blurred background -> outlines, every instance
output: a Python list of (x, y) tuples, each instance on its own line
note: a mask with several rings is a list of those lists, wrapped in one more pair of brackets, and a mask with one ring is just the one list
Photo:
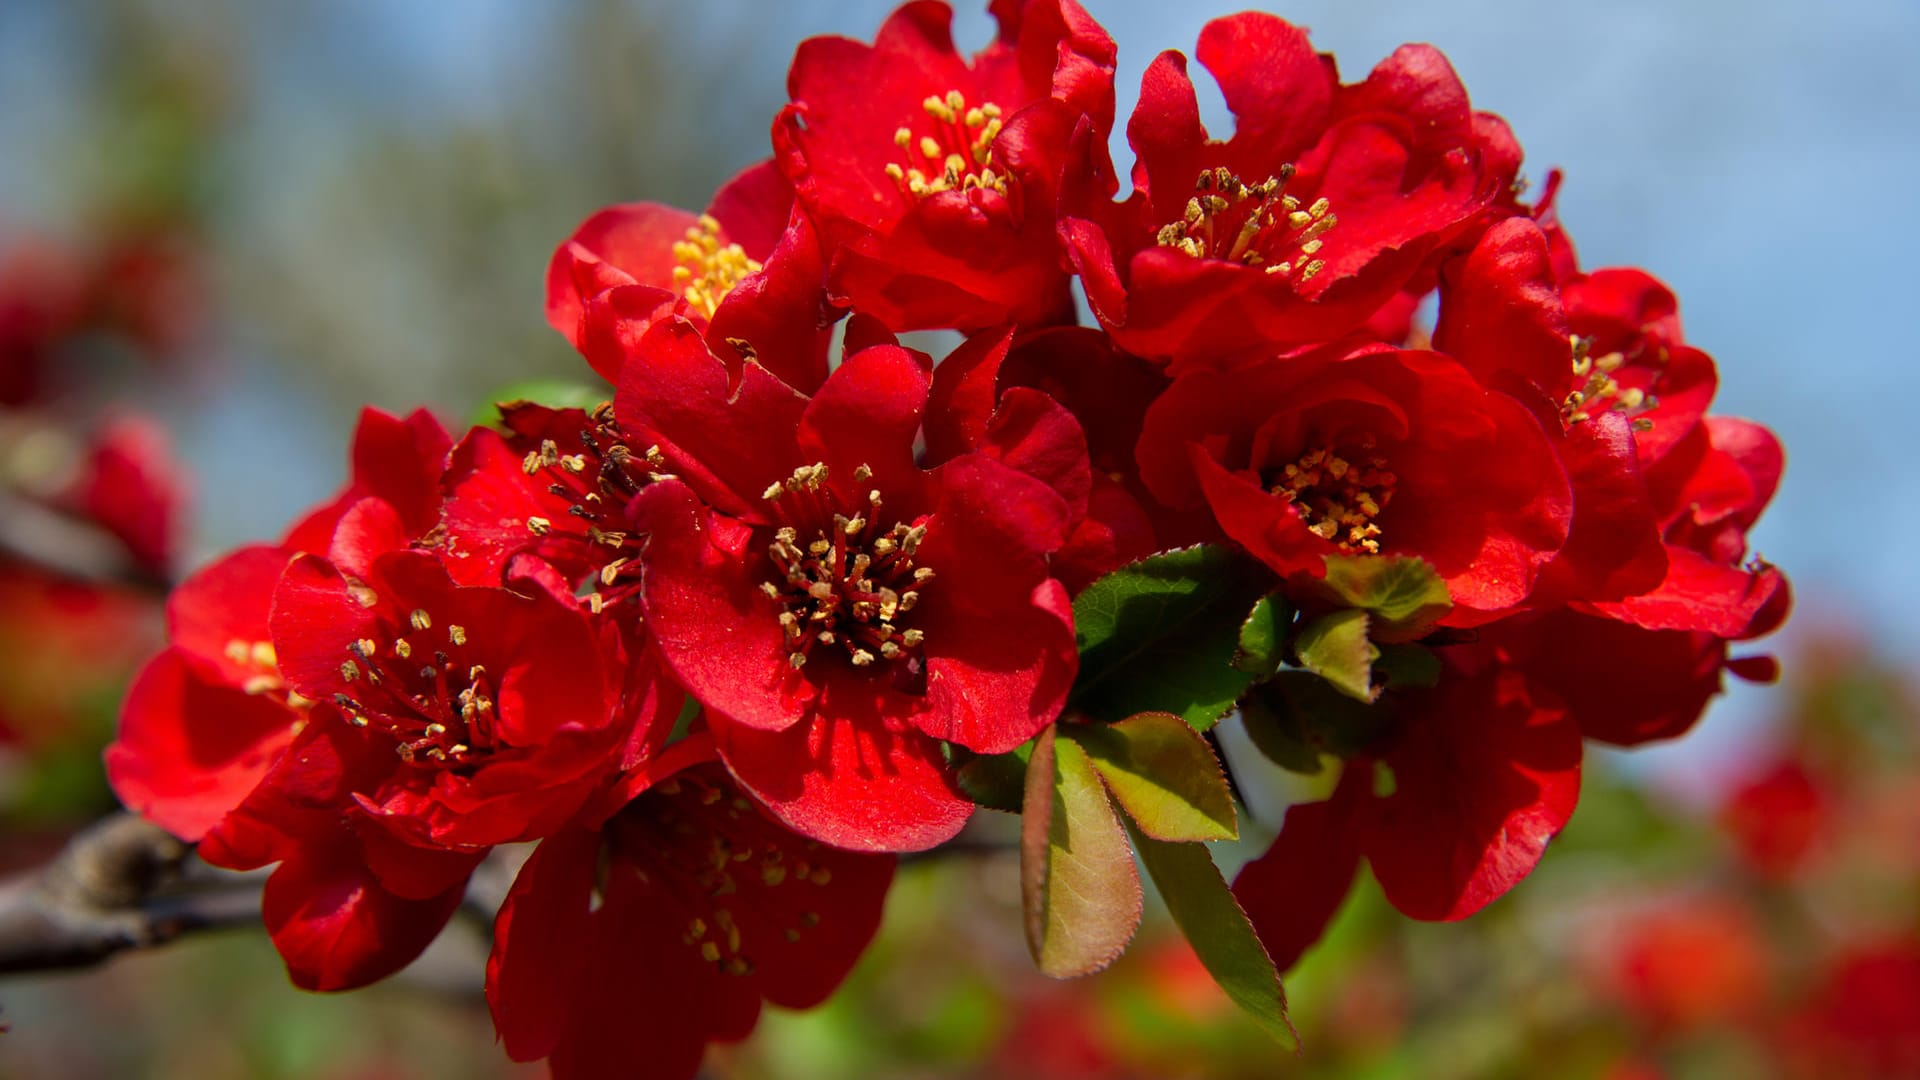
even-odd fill
[[(586, 370), (541, 318), (541, 277), (552, 246), (599, 205), (639, 198), (697, 208), (733, 172), (762, 158), (793, 46), (814, 33), (870, 37), (890, 3), (618, 0), (251, 4), (238, 0), (0, 0), (0, 477), (10, 491), (0, 526), (112, 580), (88, 588), (0, 559), (0, 869), (30, 865), (110, 803), (97, 764), (125, 678), (158, 636), (154, 583), (243, 540), (270, 536), (339, 484), (354, 411), (425, 404), (461, 424), (512, 383)], [(1739, 689), (1684, 741), (1631, 754), (1596, 754), (1581, 811), (1538, 875), (1464, 926), (1411, 926), (1367, 890), (1290, 982), (1308, 1052), (1285, 1068), (1304, 1076), (1523, 1075), (1548, 1052), (1577, 1076), (1719, 1076), (1797, 1065), (1776, 1040), (1920, 1073), (1920, 1050), (1899, 1022), (1920, 1012), (1920, 777), (1912, 680), (1920, 645), (1920, 566), (1901, 537), (1920, 534), (1919, 458), (1906, 444), (1920, 373), (1902, 348), (1920, 238), (1920, 70), (1909, 62), (1920, 21), (1914, 2), (1541, 5), (1510, 0), (1304, 0), (1273, 9), (1310, 28), (1353, 80), (1404, 40), (1446, 49), (1480, 107), (1506, 116), (1528, 151), (1530, 179), (1566, 169), (1558, 207), (1587, 267), (1640, 264), (1679, 292), (1688, 337), (1721, 363), (1719, 410), (1768, 423), (1788, 445), (1789, 473), (1753, 543), (1793, 576), (1800, 611), (1779, 640), (1787, 689)], [(1116, 972), (1065, 988), (1029, 974), (1008, 859), (963, 858), (909, 868), (893, 900), (883, 941), (833, 1006), (805, 1017), (771, 1016), (757, 1040), (715, 1062), (725, 1076), (1272, 1076), (1272, 1050), (1219, 999), (1182, 946), (1144, 941)], [(0, 983), (0, 1077), (388, 1077), (493, 1075), (498, 1055), (457, 948), (421, 977), (345, 999), (314, 999), (289, 990), (264, 939), (241, 934), (122, 960), (101, 973)], [(1085, 1), (1121, 45), (1121, 116), (1157, 48), (1190, 49), (1203, 22), (1241, 6), (1213, 0), (1171, 5)], [(124, 549), (104, 555), (39, 525), (37, 505), (92, 516)], [(969, 6), (955, 20), (963, 49), (986, 43), (992, 23)], [(1203, 114), (1218, 133), (1231, 123), (1203, 78)]]

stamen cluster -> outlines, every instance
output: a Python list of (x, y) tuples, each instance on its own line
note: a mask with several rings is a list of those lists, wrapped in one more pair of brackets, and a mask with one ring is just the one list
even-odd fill
[[(842, 645), (854, 667), (866, 667), (879, 659), (898, 661), (913, 659), (926, 637), (921, 630), (901, 627), (899, 622), (920, 602), (920, 588), (935, 577), (934, 569), (913, 562), (929, 528), (926, 524), (896, 523), (883, 531), (877, 523), (884, 506), (881, 491), (866, 486), (865, 504), (844, 514), (826, 484), (827, 466), (818, 463), (798, 468), (790, 478), (769, 487), (763, 495), (786, 523), (777, 528), (768, 552), (777, 576), (761, 584), (764, 593), (784, 606), (779, 615), (792, 668), (804, 668), (813, 645)], [(867, 484), (872, 471), (863, 465), (853, 473), (856, 484)]]

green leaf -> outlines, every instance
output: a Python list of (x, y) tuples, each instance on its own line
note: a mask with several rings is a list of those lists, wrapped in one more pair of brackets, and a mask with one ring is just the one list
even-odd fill
[(1285, 645), (1294, 610), (1278, 592), (1269, 594), (1258, 601), (1241, 626), (1234, 662), (1234, 667), (1259, 679), (1271, 677), (1285, 662)]
[(1371, 682), (1372, 663), (1380, 655), (1368, 636), (1370, 617), (1366, 610), (1346, 609), (1320, 617), (1302, 628), (1296, 643), (1296, 651), (1302, 667), (1320, 676), (1342, 692), (1359, 701), (1372, 702), (1378, 695)]
[(1178, 717), (1167, 713), (1143, 713), (1111, 725), (1073, 724), (1062, 731), (1082, 748), (1117, 803), (1146, 834), (1167, 842), (1237, 839), (1237, 823), (1231, 792), (1220, 764), (1207, 740)]
[(1201, 545), (1151, 556), (1116, 570), (1093, 583), (1073, 602), (1081, 667), (1070, 702), (1098, 720), (1116, 721), (1146, 711), (1175, 713), (1197, 730), (1210, 729), (1252, 682), (1252, 676), (1232, 666), (1256, 570), (1221, 545)]
[(955, 774), (961, 790), (979, 806), (1014, 813), (1022, 812), (1027, 764), (1017, 753), (973, 756), (960, 765)]
[(1275, 763), (1298, 772), (1311, 774), (1320, 772), (1322, 753), (1348, 759), (1375, 746), (1394, 724), (1394, 713), (1388, 702), (1370, 705), (1356, 700), (1331, 685), (1327, 680), (1305, 671), (1285, 671), (1253, 691), (1241, 704), (1242, 718), (1249, 735), (1256, 746)]
[(558, 409), (577, 408), (589, 411), (612, 396), (612, 388), (604, 385), (596, 386), (559, 378), (541, 378), (515, 382), (496, 391), (472, 414), (471, 423), (480, 426), (498, 425), (500, 417), (498, 406), (523, 401)]
[(1451, 609), (1452, 604), (1447, 587), (1430, 563), (1415, 556), (1326, 556), (1326, 584), (1347, 603), (1375, 615), (1372, 632), (1376, 641), (1397, 643), (1417, 640)]
[(1143, 900), (1137, 870), (1118, 816), (1084, 752), (1072, 740), (1058, 739), (1052, 727), (1041, 735), (1028, 766), (1023, 812), (1021, 850), (1022, 894), (1028, 943), (1038, 969), (1054, 978), (1070, 978), (1102, 970), (1124, 951), (1140, 921)]
[(1135, 847), (1174, 919), (1208, 971), (1229, 997), (1279, 1042), (1297, 1051), (1298, 1035), (1288, 1019), (1286, 997), (1277, 969), (1211, 858), (1208, 848), (1198, 843), (1164, 843), (1130, 827)]
[[(1318, 775), (1323, 769), (1319, 748), (1310, 740), (1295, 711), (1290, 708), (1275, 708), (1268, 694), (1256, 691), (1240, 701), (1240, 714), (1244, 729), (1258, 750), (1272, 762), (1290, 771), (1305, 775)], [(1305, 676), (1322, 683), (1317, 677)]]
[(1376, 682), (1383, 688), (1431, 688), (1438, 684), (1442, 671), (1441, 661), (1431, 650), (1416, 644), (1388, 644), (1379, 646), (1380, 655), (1374, 666)]

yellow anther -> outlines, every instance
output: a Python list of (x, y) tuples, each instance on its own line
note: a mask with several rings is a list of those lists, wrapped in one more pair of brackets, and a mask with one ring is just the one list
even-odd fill
[(763, 269), (762, 263), (748, 257), (738, 243), (721, 244), (720, 238), (721, 224), (709, 214), (698, 217), (696, 227), (687, 231), (685, 240), (674, 244), (672, 251), (678, 265), (674, 272), (674, 279), (687, 303), (704, 317), (711, 318), (724, 298), (742, 279)]

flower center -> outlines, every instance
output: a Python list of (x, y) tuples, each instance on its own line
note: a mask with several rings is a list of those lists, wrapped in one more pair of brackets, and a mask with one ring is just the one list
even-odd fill
[(1381, 530), (1375, 520), (1391, 500), (1398, 479), (1387, 467), (1385, 459), (1373, 453), (1373, 442), (1369, 438), (1359, 446), (1339, 453), (1330, 447), (1310, 450), (1281, 470), (1269, 487), (1270, 493), (1289, 500), (1310, 531), (1351, 554), (1378, 554)]
[(1303, 208), (1301, 201), (1283, 191), (1296, 172), (1290, 163), (1276, 175), (1250, 186), (1223, 166), (1200, 173), (1182, 219), (1159, 229), (1157, 243), (1197, 258), (1209, 258), (1263, 267), (1266, 273), (1307, 283), (1324, 269), (1324, 260), (1315, 257), (1325, 242), (1320, 238), (1338, 222), (1324, 196)]
[[(876, 522), (883, 506), (880, 492), (869, 485), (864, 506), (846, 512), (826, 484), (827, 465), (817, 464), (797, 468), (792, 477), (770, 486), (764, 494), (786, 523), (777, 529), (769, 552), (776, 576), (762, 584), (763, 593), (783, 606), (778, 618), (785, 631), (789, 662), (797, 670), (805, 666), (815, 645), (842, 647), (855, 667), (867, 667), (878, 660), (909, 661), (918, 656), (925, 634), (899, 625), (919, 601), (921, 587), (935, 576), (933, 569), (915, 565), (915, 557), (928, 531), (925, 524), (896, 523), (883, 531)], [(855, 481), (866, 485), (872, 471), (862, 465), (855, 473)]]
[[(755, 952), (796, 942), (822, 922), (822, 910), (830, 913), (831, 895), (820, 892), (834, 881), (826, 861), (833, 857), (816, 842), (794, 835), (770, 822), (714, 767), (679, 773), (646, 791), (608, 824), (616, 855), (639, 871), (645, 882), (666, 894), (685, 920), (680, 940), (723, 974), (745, 976), (755, 971)], [(778, 931), (781, 942), (753, 937)]]
[[(1659, 400), (1642, 387), (1622, 385), (1616, 375), (1629, 365), (1629, 359), (1619, 350), (1596, 357), (1592, 355), (1593, 339), (1575, 335), (1570, 338), (1572, 357), (1571, 367), (1575, 387), (1563, 400), (1560, 411), (1564, 423), (1573, 424), (1589, 419), (1594, 412), (1617, 410), (1629, 417), (1635, 430), (1649, 430), (1654, 422), (1645, 415), (1658, 407)], [(1661, 372), (1656, 367), (1647, 381), (1650, 386), (1657, 385)], [(1659, 357), (1664, 360), (1664, 350)]]
[(355, 727), (381, 729), (395, 737), (397, 754), (405, 763), (434, 768), (476, 764), (476, 759), (501, 747), (494, 735), (494, 702), (485, 668), (462, 659), (470, 638), (464, 626), (446, 625), (443, 645), (433, 630), (434, 620), (425, 609), (414, 609), (409, 616), (409, 633), (398, 634), (386, 645), (365, 637), (346, 646), (351, 658), (342, 663), (339, 674), (348, 682), (366, 681), (369, 689), (360, 699), (345, 693), (335, 694), (334, 701)]
[(672, 253), (678, 265), (672, 271), (673, 281), (689, 304), (710, 320), (723, 299), (744, 278), (763, 269), (762, 263), (748, 257), (738, 243), (721, 244), (719, 239), (720, 223), (710, 215), (701, 214), (695, 227), (686, 230), (684, 239), (673, 244)]
[(921, 105), (929, 121), (918, 130), (911, 126), (898, 127), (893, 140), (905, 159), (886, 165), (886, 174), (906, 191), (919, 198), (945, 191), (987, 188), (1006, 194), (1008, 175), (995, 170), (992, 146), (1003, 127), (1002, 110), (992, 102), (970, 107), (957, 89), (943, 96), (928, 96)]
[(594, 614), (638, 588), (638, 564), (633, 560), (640, 542), (623, 529), (603, 529), (603, 523), (624, 522), (626, 503), (648, 483), (665, 477), (666, 460), (656, 445), (637, 455), (626, 444), (610, 403), (603, 403), (588, 416), (588, 426), (580, 432), (580, 452), (564, 453), (554, 439), (544, 439), (522, 459), (522, 468), (526, 476), (547, 479), (546, 490), (560, 505), (565, 517), (529, 516), (526, 523), (530, 532), (548, 542), (571, 541), (586, 553), (589, 563), (597, 565), (600, 585), (588, 598)]

